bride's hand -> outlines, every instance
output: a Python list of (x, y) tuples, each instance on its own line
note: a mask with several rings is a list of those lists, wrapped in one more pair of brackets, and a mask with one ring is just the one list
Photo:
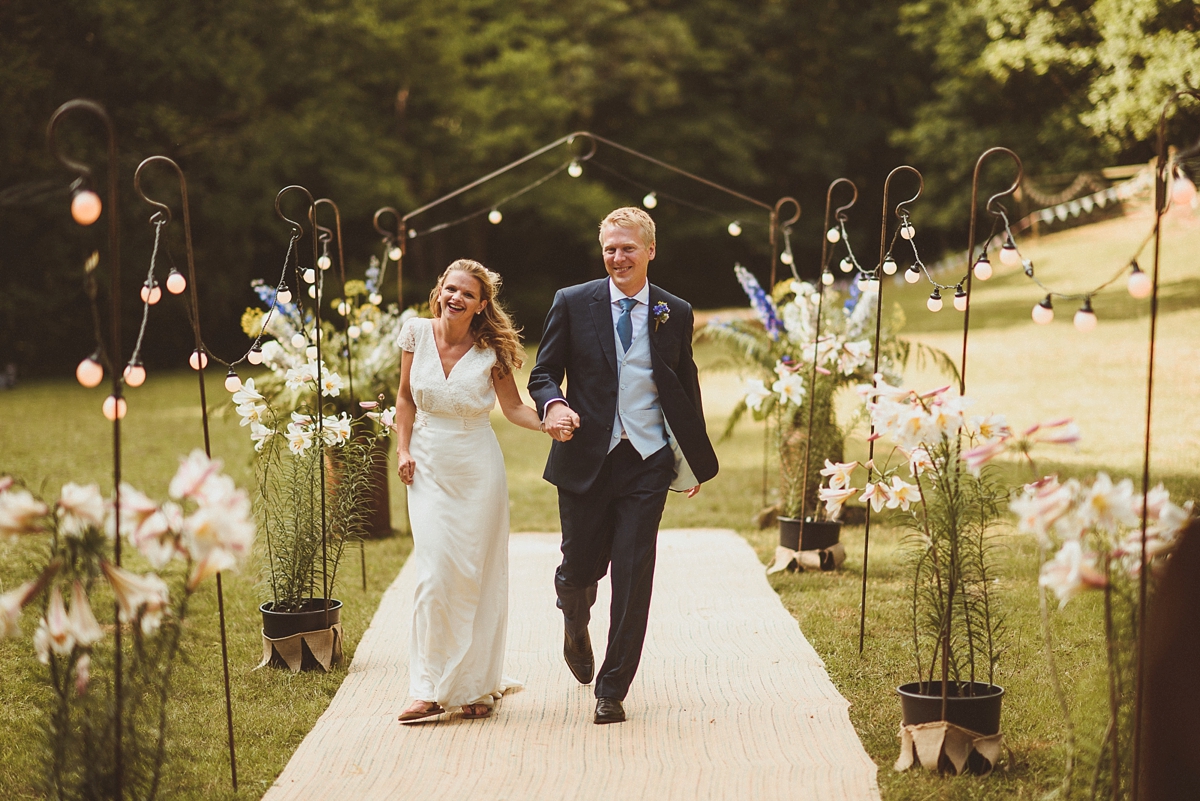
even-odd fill
[(408, 452), (403, 452), (397, 451), (398, 475), (402, 482), (407, 485), (412, 485), (416, 465), (415, 461)]

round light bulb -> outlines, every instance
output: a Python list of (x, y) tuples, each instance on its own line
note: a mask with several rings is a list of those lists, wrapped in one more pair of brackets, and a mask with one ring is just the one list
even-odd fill
[(1173, 204), (1183, 206), (1190, 206), (1198, 191), (1192, 182), (1182, 171), (1176, 170), (1171, 187), (1171, 199)]
[(337, 310), (340, 315), (344, 316), (348, 313), (348, 308), (347, 304), (343, 301), (338, 303)]
[(581, 176), (583, 172), (582, 166), (576, 161), (572, 161), (567, 168), (568, 175), (573, 178), (577, 178)]
[(224, 384), (227, 391), (234, 393), (240, 390), (242, 386), (242, 382), (234, 370), (231, 367), (225, 379)]
[(311, 268), (306, 268), (302, 275), (303, 279), (306, 283), (313, 284), (316, 280), (316, 274), (315, 270)]
[(381, 294), (377, 293), (370, 294), (368, 299), (372, 304), (377, 306), (381, 304), (383, 299)]
[(835, 280), (834, 276), (831, 272), (827, 271), (822, 274), (821, 280), (823, 285), (828, 286), (832, 286)]
[(919, 281), (921, 277), (920, 268), (915, 265), (912, 265), (904, 272), (904, 278), (907, 283), (913, 284)]
[(1085, 300), (1084, 306), (1076, 312), (1073, 322), (1075, 327), (1078, 331), (1086, 333), (1091, 331), (1097, 326), (1097, 318), (1095, 314), (1091, 309), (1090, 300)]
[(644, 207), (648, 209), (654, 209), (658, 204), (657, 196), (655, 192), (650, 192), (644, 196), (642, 202)]
[(880, 289), (880, 280), (877, 278), (873, 278), (868, 280), (867, 285), (867, 291), (870, 292), (878, 293)]
[(927, 309), (932, 312), (937, 312), (941, 310), (943, 306), (943, 302), (939, 290), (935, 289), (934, 291), (927, 300)]
[(93, 388), (97, 386), (103, 378), (103, 367), (93, 356), (85, 359), (78, 364), (76, 371), (76, 375), (77, 379), (81, 385), (87, 388)]
[(178, 295), (184, 292), (186, 288), (186, 280), (182, 274), (175, 270), (171, 270), (166, 280), (166, 287), (169, 292), (174, 295)]
[(327, 255), (321, 255), (317, 260), (317, 265), (320, 269), (324, 271), (329, 269), (332, 263), (330, 257)]
[(162, 293), (160, 288), (156, 285), (142, 285), (140, 292), (141, 300), (149, 305), (155, 305), (161, 298)]
[(102, 208), (101, 200), (97, 194), (89, 190), (83, 190), (75, 193), (71, 203), (71, 213), (75, 222), (85, 226), (93, 224), (100, 216)]
[(1033, 307), (1031, 316), (1035, 323), (1041, 325), (1047, 325), (1054, 319), (1054, 313), (1050, 297), (1049, 296)]
[(900, 228), (900, 236), (906, 240), (911, 240), (915, 235), (915, 229), (909, 222), (904, 222)]
[(125, 382), (128, 386), (134, 387), (138, 387), (142, 385), (146, 378), (146, 371), (141, 364), (131, 364), (125, 367), (123, 374)]
[(402, 249), (397, 246), (393, 246), (388, 250), (387, 255), (390, 260), (395, 261), (399, 261), (402, 256)]
[(983, 281), (988, 280), (993, 274), (993, 268), (985, 253), (978, 259), (973, 268), (975, 277)]
[(780, 258), (781, 263), (791, 266), (794, 262), (794, 259), (792, 253), (786, 250), (781, 253)]
[(1143, 299), (1149, 296), (1153, 290), (1153, 285), (1151, 276), (1139, 268), (1135, 266), (1129, 278), (1127, 286), (1129, 294), (1133, 297), (1139, 299)]
[(194, 350), (189, 357), (189, 364), (192, 369), (197, 371), (206, 368), (208, 364), (208, 357), (202, 350)]
[(122, 419), (126, 416), (127, 410), (127, 404), (124, 398), (119, 398), (110, 394), (103, 403), (102, 410), (105, 418), (111, 421)]
[(734, 237), (740, 236), (742, 232), (742, 228), (739, 222), (735, 220), (727, 226), (727, 230), (730, 235)]
[(826, 238), (829, 243), (835, 243), (839, 242), (841, 238), (841, 234), (838, 228), (834, 227), (829, 229), (826, 234)]
[(967, 308), (967, 294), (963, 288), (957, 287), (955, 293), (953, 303), (954, 308), (959, 311), (965, 311)]
[(898, 265), (892, 257), (888, 256), (884, 261), (882, 265), (883, 272), (887, 275), (894, 275), (898, 269)]
[(307, 343), (307, 339), (304, 334), (298, 332), (291, 337), (290, 344), (297, 349), (305, 347)]
[(349, 339), (354, 340), (359, 338), (361, 334), (361, 328), (357, 325), (350, 325), (347, 329), (347, 335)]
[(315, 285), (309, 285), (307, 292), (308, 296), (315, 299), (317, 296), (317, 289)]
[(860, 292), (867, 290), (868, 280), (865, 275), (860, 273), (856, 278), (856, 285)]
[(493, 225), (497, 225), (502, 221), (503, 217), (502, 213), (497, 209), (492, 209), (487, 216), (488, 221)]
[(247, 353), (247, 361), (253, 365), (260, 365), (263, 360), (263, 354), (261, 348), (256, 345)]
[(1005, 243), (1001, 249), (1000, 256), (1001, 263), (1007, 266), (1014, 266), (1020, 263), (1020, 255), (1014, 243), (1010, 237)]
[(372, 333), (375, 329), (376, 325), (374, 321), (368, 319), (363, 321), (361, 325), (361, 329), (363, 333), (368, 334)]
[(853, 262), (847, 257), (842, 259), (839, 263), (839, 268), (842, 272), (847, 273), (851, 272), (853, 270), (854, 266)]
[(291, 302), (292, 298), (292, 292), (285, 286), (277, 292), (276, 299), (278, 303), (286, 304)]
[(311, 345), (306, 348), (305, 353), (307, 358), (311, 360), (316, 359), (318, 354), (318, 350), (316, 345)]

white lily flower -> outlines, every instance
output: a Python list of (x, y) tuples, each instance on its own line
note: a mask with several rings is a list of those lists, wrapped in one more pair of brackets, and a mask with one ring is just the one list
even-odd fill
[(232, 395), (232, 402), (238, 407), (249, 404), (254, 404), (255, 401), (261, 401), (265, 400), (264, 396), (256, 390), (253, 376), (244, 380), (239, 390)]
[(83, 653), (76, 662), (75, 668), (76, 678), (75, 686), (77, 695), (82, 696), (86, 693), (88, 685), (90, 681), (90, 674), (91, 658), (89, 653)]
[(344, 385), (342, 380), (338, 374), (334, 372), (322, 373), (321, 384), (321, 394), (325, 397), (337, 397), (340, 393)]
[(1059, 600), (1061, 609), (1074, 597), (1089, 588), (1103, 588), (1107, 583), (1106, 579), (1095, 567), (1095, 557), (1091, 554), (1085, 555), (1079, 540), (1069, 540), (1064, 543), (1054, 559), (1045, 563), (1042, 567), (1039, 580), (1041, 586), (1051, 589)]
[(1012, 432), (1004, 415), (995, 414), (986, 416), (972, 416), (968, 423), (968, 430), (972, 433), (987, 441), (1002, 440), (1012, 436)]
[(205, 483), (214, 475), (220, 472), (223, 463), (219, 460), (210, 460), (202, 449), (194, 449), (185, 459), (181, 460), (180, 468), (170, 482), (169, 491), (170, 496), (175, 499), (194, 498), (203, 492)]
[(350, 418), (344, 413), (340, 417), (326, 416), (323, 420), (322, 430), (324, 441), (331, 446), (341, 445), (348, 441), (352, 434)]
[(858, 490), (852, 487), (842, 489), (820, 488), (818, 492), (819, 500), (825, 502), (827, 515), (832, 520), (837, 520), (842, 510), (843, 504)]
[(60, 531), (67, 537), (82, 537), (89, 528), (103, 528), (106, 512), (104, 500), (97, 484), (81, 485), (69, 482), (63, 486), (61, 494), (56, 506), (56, 514), (59, 520)]
[(904, 481), (893, 474), (890, 489), (890, 496), (887, 502), (888, 509), (900, 507), (903, 511), (908, 511), (911, 504), (920, 502), (920, 491), (918, 486)]
[(918, 446), (909, 450), (900, 449), (907, 456), (910, 473), (913, 477), (918, 477), (927, 470), (933, 470), (935, 466), (928, 452), (924, 446)]
[(869, 502), (873, 511), (878, 512), (891, 501), (891, 490), (885, 481), (880, 481), (875, 483), (869, 483), (865, 486), (864, 491), (859, 500), (865, 502)]
[(262, 343), (261, 347), (263, 363), (268, 366), (274, 368), (282, 365), (286, 357), (286, 352), (282, 345), (276, 340), (269, 340)]
[(138, 575), (118, 567), (102, 559), (100, 567), (111, 585), (119, 610), (119, 618), (121, 622), (129, 623), (141, 618), (142, 633), (149, 634), (158, 629), (169, 599), (169, 591), (165, 582), (154, 574)]
[(843, 345), (837, 356), (838, 367), (843, 375), (850, 376), (859, 368), (866, 363), (871, 354), (872, 346), (869, 341), (863, 340), (854, 342), (848, 342)]
[(312, 416), (293, 411), (291, 414), (292, 423), (299, 425), (310, 425), (313, 421)]
[(251, 438), (254, 443), (255, 451), (260, 452), (269, 438), (277, 432), (258, 422), (253, 422), (251, 425)]
[(761, 408), (763, 403), (767, 398), (771, 397), (772, 393), (766, 386), (762, 379), (750, 379), (746, 381), (747, 391), (745, 397), (746, 406), (753, 411), (758, 412)]
[(31, 495), (26, 489), (8, 490), (0, 493), (0, 534), (18, 534), (34, 532), (40, 528), (37, 524), (38, 519), (47, 514), (48, 510), (46, 506)]
[(19, 621), (22, 610), (39, 588), (38, 580), (29, 581), (6, 593), (0, 595), (0, 639), (20, 635)]
[(51, 653), (63, 656), (69, 655), (75, 645), (75, 639), (59, 588), (56, 584), (51, 590), (49, 604), (46, 615), (41, 621), (34, 637), (34, 644), (39, 661), (43, 664), (49, 664)]
[(315, 371), (311, 368), (315, 365), (311, 362), (299, 367), (288, 369), (285, 376), (285, 384), (288, 389), (295, 390), (302, 388), (308, 383), (315, 381)]
[(89, 647), (103, 638), (104, 633), (92, 611), (88, 598), (81, 582), (77, 580), (73, 583), (72, 594), (72, 603), (68, 618), (71, 630), (76, 643), (81, 647), (85, 648)]
[(857, 461), (846, 463), (834, 463), (830, 460), (826, 459), (824, 468), (820, 470), (820, 474), (829, 477), (828, 486), (832, 489), (845, 489), (851, 486), (851, 475), (853, 471), (858, 465)]
[(240, 426), (245, 426), (261, 422), (268, 409), (265, 404), (256, 404), (251, 402), (236, 407), (236, 410), (241, 419)]
[(395, 425), (395, 418), (396, 410), (395, 405), (382, 412), (380, 416), (380, 423), (387, 429), (393, 429)]
[(772, 386), (772, 390), (778, 394), (784, 403), (794, 405), (801, 405), (806, 393), (802, 377), (796, 373), (788, 373), (781, 376)]
[(313, 440), (313, 436), (312, 431), (295, 423), (289, 424), (285, 435), (288, 441), (288, 446), (292, 453), (298, 456), (303, 454), (312, 446)]
[(1115, 486), (1105, 472), (1099, 472), (1091, 487), (1083, 497), (1080, 512), (1084, 526), (1094, 526), (1097, 530), (1113, 535), (1122, 527), (1127, 528), (1139, 525), (1139, 519), (1133, 510), (1133, 485), (1131, 479), (1124, 479)]

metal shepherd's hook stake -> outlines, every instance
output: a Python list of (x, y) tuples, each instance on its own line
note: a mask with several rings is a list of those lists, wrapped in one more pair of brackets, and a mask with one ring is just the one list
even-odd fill
[[(164, 163), (173, 169), (179, 180), (191, 310), (190, 316), (196, 352), (202, 354), (204, 349), (199, 317), (198, 288), (195, 271), (189, 200), (185, 176), (177, 163), (168, 157), (155, 155), (145, 159), (137, 168), (134, 175), (134, 187), (141, 199), (158, 211), (152, 216), (151, 221), (162, 214), (164, 224), (169, 224), (173, 218), (169, 206), (148, 197), (141, 187), (142, 171), (152, 163)], [(227, 726), (227, 735), (229, 751), (232, 787), (236, 791), (238, 786), (226, 625), (223, 593), (222, 574), (218, 571), (216, 579)], [(211, 459), (211, 448), (204, 373), (206, 362), (205, 358), (200, 358), (197, 364), (202, 427), (205, 453)]]
[[(1150, 300), (1150, 321), (1142, 482), (1142, 501), (1139, 564), (1137, 649), (1133, 747), (1133, 769), (1131, 798), (1138, 800), (1142, 759), (1141, 747), (1143, 723), (1145, 636), (1147, 597), (1147, 537), (1150, 479), (1151, 427), (1157, 331), (1161, 236), (1161, 224), (1168, 207), (1168, 186), (1173, 162), (1168, 152), (1166, 140), (1167, 113), (1185, 97), (1200, 101), (1200, 91), (1184, 90), (1172, 94), (1161, 111), (1157, 129), (1157, 157), (1155, 165), (1155, 196), (1154, 259)], [(1187, 150), (1176, 154), (1175, 161), (1195, 155), (1200, 149), (1199, 142)]]
[[(793, 224), (799, 220), (802, 212), (799, 202), (788, 195), (779, 199), (771, 210), (769, 217), (770, 269), (770, 282), (767, 288), (767, 294), (772, 296), (776, 280), (777, 235), (781, 227), (785, 232), (785, 240), (787, 239), (786, 232)], [(771, 427), (769, 417), (764, 428), (761, 504), (765, 509), (767, 505), (769, 478), (769, 458), (771, 435)], [(789, 203), (795, 205), (795, 213), (780, 225), (779, 219), (782, 208)], [(795, 266), (790, 269), (795, 277)]]
[[(120, 359), (121, 344), (120, 257), (119, 249), (118, 162), (115, 127), (105, 108), (95, 101), (76, 99), (62, 104), (51, 116), (47, 129), (48, 150), (57, 160), (78, 176), (77, 184), (83, 186), (92, 176), (92, 170), (85, 164), (66, 157), (59, 150), (55, 135), (58, 124), (67, 114), (77, 109), (89, 112), (102, 120), (107, 134), (108, 179), (108, 228), (111, 314), (110, 340), (107, 348), (101, 348), (111, 380), (113, 408), (112, 431), (113, 453), (113, 482), (114, 504), (113, 525), (114, 559), (117, 566), (121, 566), (120, 493), (122, 471), (121, 456), (120, 410), (123, 403), (122, 372), (117, 366)], [(123, 797), (122, 711), (123, 703), (121, 625), (114, 625), (114, 695), (116, 724), (113, 739), (114, 754), (114, 786), (118, 801)], [(114, 620), (119, 621), (119, 608), (114, 602)]]
[[(872, 374), (873, 386), (877, 387), (879, 370), (883, 283), (880, 275), (889, 244), (887, 235), (888, 217), (888, 205), (891, 181), (898, 173), (908, 172), (916, 176), (919, 183), (916, 193), (910, 198), (897, 204), (894, 214), (903, 221), (907, 216), (906, 207), (919, 198), (923, 190), (923, 175), (915, 168), (908, 165), (901, 165), (891, 171), (885, 180), (883, 191), (879, 260), (875, 269), (879, 287), (877, 294), (876, 325), (873, 350), (874, 358)], [(859, 650), (860, 656), (864, 650), (865, 632), (866, 600), (871, 514), (871, 507), (868, 503), (865, 510), (864, 548), (861, 584)], [(874, 422), (870, 427), (868, 462), (874, 459)]]
[[(315, 294), (313, 326), (316, 351), (316, 443), (319, 450), (319, 462), (322, 553), (323, 606), (325, 614), (325, 626), (329, 627), (329, 596), (327, 542), (328, 529), (327, 522), (325, 447), (323, 432), (323, 415), (322, 390), (323, 378), (321, 312), (323, 273), (318, 264), (318, 234), (315, 223), (316, 215), (316, 203), (310, 191), (300, 185), (289, 185), (280, 190), (276, 198), (275, 205), (278, 216), (292, 227), (294, 234), (303, 235), (303, 224), (289, 218), (282, 212), (281, 203), (284, 195), (292, 191), (300, 192), (307, 201), (307, 218), (314, 223), (311, 227), (312, 268), (315, 273)], [(303, 325), (302, 305), (298, 304), (301, 310), (301, 324)]]
[[(1016, 177), (1009, 188), (990, 197), (985, 207), (992, 216), (1003, 216), (992, 207), (1002, 198), (1013, 195), (1020, 186), (1023, 176), (1023, 166), (1021, 160), (1014, 151), (1004, 147), (992, 147), (981, 154), (977, 160), (973, 174), (970, 208), (969, 235), (969, 246), (967, 252), (966, 275), (966, 305), (964, 310), (963, 341), (959, 381), (960, 396), (965, 393), (968, 338), (970, 314), (970, 301), (972, 289), (973, 267), (975, 259), (977, 203), (979, 179), (983, 163), (993, 154), (1002, 153), (1008, 155), (1015, 162), (1017, 169)], [(984, 248), (985, 254), (987, 245), (985, 242)]]
[[(823, 307), (823, 297), (825, 285), (823, 279), (829, 256), (829, 241), (827, 233), (830, 229), (830, 216), (833, 191), (841, 184), (847, 185), (853, 193), (849, 202), (837, 208), (834, 213), (840, 228), (846, 219), (845, 213), (856, 203), (858, 196), (857, 186), (848, 178), (838, 178), (828, 186), (822, 233), (822, 250), (820, 264), (820, 273), (817, 280), (818, 304), (813, 339), (812, 371), (810, 376), (806, 446), (805, 453), (801, 499), (801, 534), (798, 546), (802, 546), (805, 523), (808, 516), (807, 500), (813, 435), (819, 343), (820, 338)], [(799, 277), (793, 259), (792, 268), (793, 275), (799, 282)]]
[[(378, 209), (373, 216), (373, 225), (375, 229), (383, 238), (384, 250), (378, 287), (382, 292), (382, 283), (387, 263), (393, 250), (395, 251), (397, 291), (398, 295), (397, 300), (399, 307), (404, 309), (403, 290), (403, 260), (407, 246), (405, 239), (405, 224), (401, 215), (395, 208), (389, 206)], [(396, 219), (396, 228), (394, 233), (382, 227), (379, 219), (385, 214), (390, 214)]]

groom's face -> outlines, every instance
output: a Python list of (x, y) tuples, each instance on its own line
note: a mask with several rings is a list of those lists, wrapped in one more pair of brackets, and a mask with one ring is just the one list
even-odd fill
[(632, 296), (642, 289), (646, 281), (649, 261), (655, 257), (655, 246), (643, 244), (640, 232), (637, 228), (612, 225), (605, 225), (602, 230), (601, 243), (605, 267), (615, 286), (627, 296)]

